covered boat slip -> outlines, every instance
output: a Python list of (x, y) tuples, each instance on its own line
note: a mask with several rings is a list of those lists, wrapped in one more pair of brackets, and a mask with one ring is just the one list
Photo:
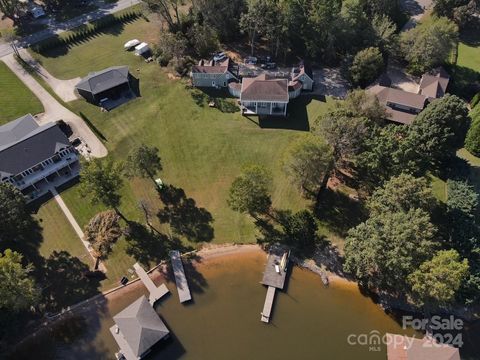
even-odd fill
[(172, 268), (174, 274), (180, 302), (181, 303), (191, 300), (191, 296), (183, 265), (180, 255), (179, 251), (171, 251), (170, 253)]

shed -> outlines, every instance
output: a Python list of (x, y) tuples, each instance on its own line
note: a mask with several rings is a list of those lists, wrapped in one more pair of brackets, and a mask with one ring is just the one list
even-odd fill
[(104, 98), (115, 98), (122, 94), (126, 90), (131, 90), (130, 83), (130, 74), (127, 66), (115, 66), (96, 72), (90, 73), (78, 83), (75, 87), (81, 96), (82, 96), (89, 101), (97, 103)]

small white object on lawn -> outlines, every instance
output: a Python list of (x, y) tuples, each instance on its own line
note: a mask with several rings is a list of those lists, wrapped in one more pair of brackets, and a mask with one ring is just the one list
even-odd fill
[(135, 55), (139, 56), (149, 51), (150, 51), (149, 45), (147, 43), (143, 42), (136, 46), (135, 47)]
[(133, 39), (129, 41), (124, 44), (124, 49), (127, 50), (132, 48), (136, 46), (141, 43), (138, 39)]

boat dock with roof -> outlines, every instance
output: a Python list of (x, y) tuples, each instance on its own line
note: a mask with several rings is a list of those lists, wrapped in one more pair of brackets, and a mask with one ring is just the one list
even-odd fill
[(153, 306), (155, 302), (161, 298), (169, 292), (169, 291), (165, 284), (158, 287), (156, 287), (154, 283), (150, 278), (146, 271), (136, 262), (133, 266), (137, 274), (149, 292), (149, 303)]
[(276, 289), (282, 290), (285, 284), (289, 255), (289, 251), (279, 247), (272, 247), (269, 252), (262, 281), (260, 282), (268, 287), (267, 293), (262, 313), (261, 314), (261, 321), (267, 323), (269, 322), (273, 305)]
[(175, 250), (176, 251), (170, 251), (171, 262), (179, 297), (181, 303), (191, 300), (191, 296), (183, 265), (180, 254), (180, 252)]

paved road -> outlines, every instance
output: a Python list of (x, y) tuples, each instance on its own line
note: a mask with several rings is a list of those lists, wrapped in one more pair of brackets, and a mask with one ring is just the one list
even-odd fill
[[(96, 20), (108, 15), (125, 9), (139, 3), (142, 0), (119, 0), (115, 3), (106, 3), (102, 1), (95, 2), (99, 8), (94, 11), (69, 20), (64, 22), (59, 23), (52, 21), (48, 26), (48, 28), (27, 36), (19, 41), (19, 47), (27, 47), (43, 40), (82, 25), (88, 22)], [(0, 43), (0, 58), (7, 55), (11, 54), (13, 51), (9, 44), (5, 44)]]
[(40, 100), (44, 108), (44, 114), (38, 118), (40, 124), (56, 121), (61, 119), (70, 125), (75, 136), (81, 137), (91, 150), (91, 156), (96, 157), (103, 157), (107, 155), (107, 149), (87, 125), (83, 119), (64, 107), (49, 93), (17, 62), (12, 53), (2, 58), (5, 63), (19, 78)]

